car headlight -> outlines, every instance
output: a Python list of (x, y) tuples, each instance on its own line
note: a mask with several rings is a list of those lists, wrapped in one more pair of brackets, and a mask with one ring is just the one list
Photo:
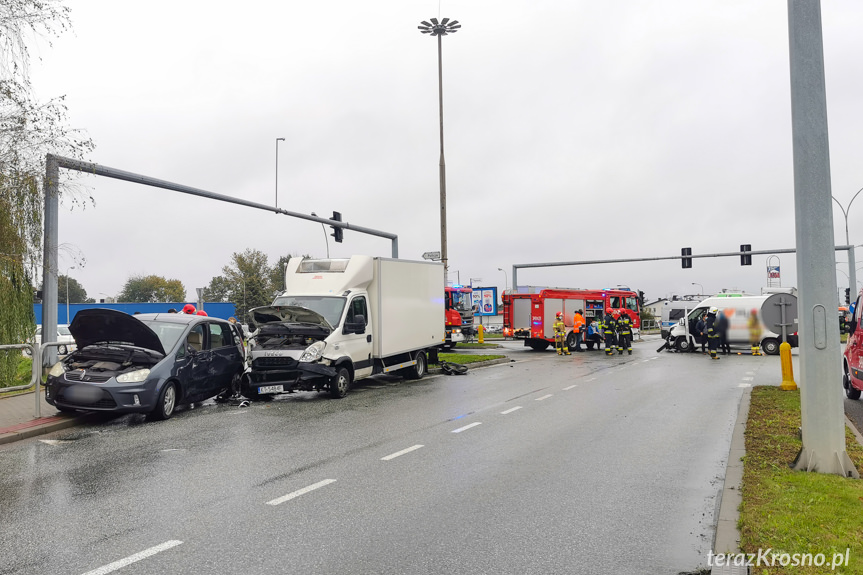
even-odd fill
[(313, 362), (321, 359), (323, 351), (326, 347), (326, 343), (322, 341), (317, 341), (308, 347), (303, 353), (299, 359), (299, 362)]
[(461, 329), (460, 329), (457, 328), (452, 330), (453, 333), (457, 334), (461, 333)]
[(120, 375), (116, 378), (118, 382), (123, 383), (134, 383), (141, 382), (146, 380), (150, 373), (150, 369), (141, 369), (134, 371), (125, 373)]
[(50, 376), (55, 377), (59, 377), (63, 375), (66, 371), (62, 361), (54, 364), (48, 374)]

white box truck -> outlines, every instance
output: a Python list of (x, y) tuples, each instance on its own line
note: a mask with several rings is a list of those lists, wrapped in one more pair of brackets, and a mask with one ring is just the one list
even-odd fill
[(438, 349), (444, 344), (444, 269), (440, 263), (355, 256), (348, 259), (319, 259), (291, 258), (286, 268), (284, 293), (276, 298), (272, 305), (251, 310), (250, 369), (241, 385), (241, 392), (251, 399), (263, 399), (279, 393), (298, 391), (328, 391), (333, 398), (344, 397), (354, 381), (376, 374), (397, 373), (411, 379), (419, 379), (425, 375), (429, 359), (436, 363)]

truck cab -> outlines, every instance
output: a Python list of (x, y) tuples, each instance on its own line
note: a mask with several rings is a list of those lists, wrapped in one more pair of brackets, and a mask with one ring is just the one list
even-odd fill
[(451, 347), (460, 342), (466, 341), (473, 333), (474, 314), (471, 288), (457, 285), (445, 287), (445, 314), (446, 346)]

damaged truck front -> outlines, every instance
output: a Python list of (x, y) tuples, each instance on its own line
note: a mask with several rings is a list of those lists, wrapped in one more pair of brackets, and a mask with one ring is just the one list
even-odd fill
[(381, 373), (397, 373), (411, 379), (419, 379), (425, 375), (429, 359), (436, 361), (437, 352), (444, 340), (443, 322), (444, 302), (440, 295), (443, 278), (442, 265), (424, 262), (355, 256), (348, 259), (319, 260), (291, 258), (286, 269), (286, 290), (270, 306), (252, 309), (250, 349), (251, 369), (244, 379), (241, 392), (250, 399), (265, 399), (276, 394), (303, 391), (327, 392), (334, 398), (344, 397), (355, 380)]

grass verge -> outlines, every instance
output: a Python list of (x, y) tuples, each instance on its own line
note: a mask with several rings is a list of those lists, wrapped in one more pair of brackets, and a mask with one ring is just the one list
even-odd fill
[[(32, 360), (29, 358), (22, 355), (19, 360), (17, 366), (16, 373), (11, 381), (0, 381), (0, 397), (15, 395), (22, 393), (21, 391), (15, 392), (3, 392), (4, 388), (23, 385), (27, 385), (30, 381), (32, 373)], [(26, 389), (23, 393), (27, 393)]]
[[(770, 549), (777, 554), (812, 554), (824, 553), (828, 565), (781, 566), (777, 560), (773, 566), (754, 567), (751, 572), (759, 575), (810, 574), (831, 572), (830, 563), (835, 553), (845, 555), (847, 548), (850, 565), (837, 568), (834, 573), (863, 574), (863, 481), (825, 474), (796, 471), (789, 467), (803, 445), (797, 433), (801, 424), (799, 391), (783, 391), (776, 387), (756, 387), (752, 390), (750, 410), (745, 433), (744, 471), (739, 526), (741, 534), (741, 549), (748, 554)], [(863, 466), (863, 450), (850, 430), (846, 428), (846, 450), (859, 471)]]
[(467, 343), (463, 342), (457, 344), (457, 349), (485, 349), (496, 348), (501, 347), (494, 343), (483, 343), (473, 342)]
[[(448, 353), (439, 353), (439, 360), (460, 364), (469, 364), (507, 357), (504, 355), (495, 355), (491, 354), (485, 355), (472, 355)], [(439, 364), (429, 364), (432, 366), (439, 366)]]

